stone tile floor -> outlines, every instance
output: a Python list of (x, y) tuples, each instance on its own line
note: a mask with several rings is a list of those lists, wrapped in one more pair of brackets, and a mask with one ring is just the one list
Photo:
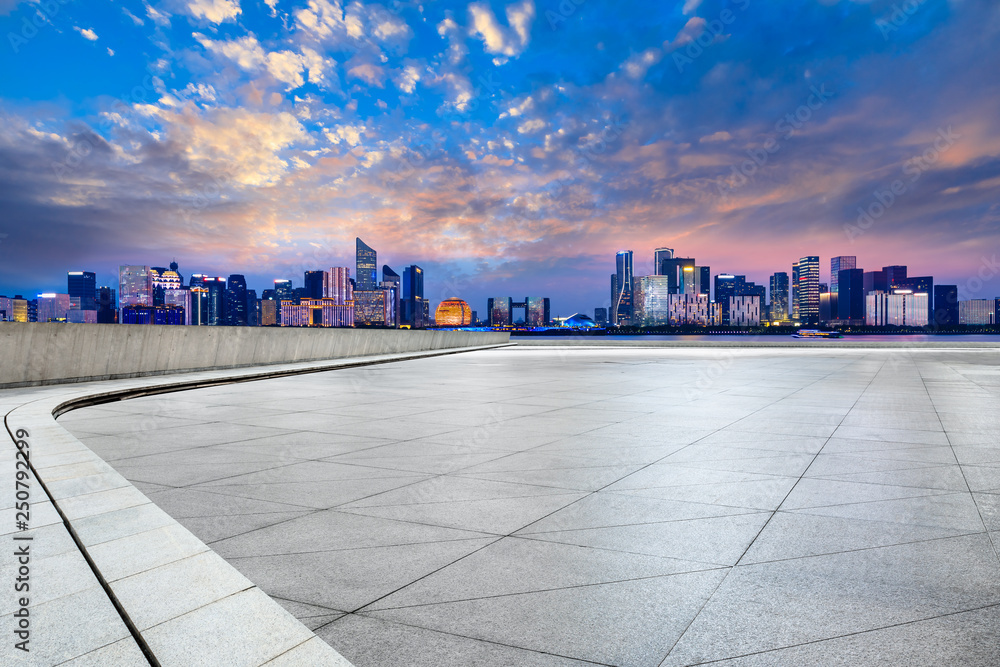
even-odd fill
[(1000, 665), (1000, 410), (1000, 355), (996, 350), (505, 349), (209, 388), (88, 408), (65, 415), (59, 421), (167, 511), (359, 667), (505, 665), (966, 665)]

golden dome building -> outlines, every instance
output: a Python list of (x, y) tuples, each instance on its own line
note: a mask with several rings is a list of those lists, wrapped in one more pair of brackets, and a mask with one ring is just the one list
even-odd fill
[(469, 326), (472, 322), (472, 311), (468, 303), (461, 299), (455, 298), (450, 298), (441, 302), (438, 306), (435, 312), (435, 326)]

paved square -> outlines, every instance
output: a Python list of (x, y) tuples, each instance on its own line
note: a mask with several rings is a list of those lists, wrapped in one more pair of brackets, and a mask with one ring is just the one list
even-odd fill
[(510, 348), (210, 388), (121, 402), (68, 413), (59, 421), (164, 509), (359, 667), (505, 665), (904, 665), (1000, 665), (1000, 443), (1000, 354), (995, 350), (625, 349)]

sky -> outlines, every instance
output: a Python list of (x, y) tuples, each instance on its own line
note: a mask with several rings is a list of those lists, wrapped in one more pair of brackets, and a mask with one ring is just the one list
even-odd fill
[(399, 273), (410, 263), (425, 268), (427, 298), (463, 297), (482, 314), (489, 296), (550, 296), (555, 316), (607, 305), (616, 251), (633, 250), (637, 275), (651, 274), (653, 249), (667, 246), (718, 273), (736, 273), (761, 283), (805, 255), (820, 255), (826, 282), (831, 255), (854, 255), (866, 271), (897, 263), (943, 283), (959, 284), (961, 299), (1000, 296), (1000, 4), (992, 0), (688, 0), (653, 2), (578, 0), (340, 2), (324, 0), (0, 0), (0, 294), (65, 291), (67, 270), (97, 271), (99, 284), (115, 284), (119, 264), (165, 265), (175, 258), (183, 275), (243, 273), (257, 293), (284, 277), (301, 286), (305, 270), (354, 265), (354, 239), (359, 236)]

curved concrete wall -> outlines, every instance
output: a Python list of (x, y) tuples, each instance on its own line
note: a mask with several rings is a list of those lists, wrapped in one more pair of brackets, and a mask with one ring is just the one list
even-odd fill
[(125, 378), (202, 370), (233, 368), (470, 347), (508, 343), (508, 333), (409, 330), (277, 328), (15, 323), (1, 323), (0, 328), (0, 358), (6, 362), (0, 366), (0, 388)]

